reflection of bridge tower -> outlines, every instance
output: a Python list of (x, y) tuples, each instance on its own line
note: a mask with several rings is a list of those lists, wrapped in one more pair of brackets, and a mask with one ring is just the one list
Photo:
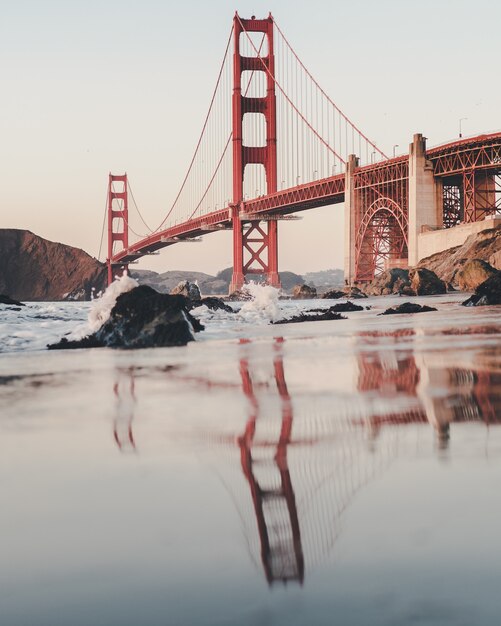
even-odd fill
[(113, 387), (113, 390), (116, 402), (116, 411), (113, 426), (113, 432), (115, 441), (120, 451), (125, 452), (135, 451), (135, 444), (132, 427), (134, 416), (134, 409), (136, 401), (133, 367), (126, 370), (118, 370), (116, 380)]
[[(250, 487), (261, 544), (261, 558), (266, 577), (269, 585), (278, 580), (284, 581), (296, 580), (302, 583), (304, 578), (304, 560), (296, 502), (287, 459), (287, 448), (291, 441), (291, 436), (293, 417), (292, 405), (285, 380), (283, 362), (281, 352), (281, 338), (276, 343), (277, 352), (274, 361), (274, 375), (282, 406), (282, 421), (278, 440), (276, 444), (267, 441), (259, 444), (258, 458), (253, 457), (253, 453), (258, 446), (254, 441), (257, 420), (259, 415), (259, 403), (254, 391), (247, 358), (242, 358), (240, 362), (240, 370), (244, 392), (248, 399), (251, 409), (244, 433), (239, 439), (242, 469)], [(264, 465), (268, 472), (260, 472)]]

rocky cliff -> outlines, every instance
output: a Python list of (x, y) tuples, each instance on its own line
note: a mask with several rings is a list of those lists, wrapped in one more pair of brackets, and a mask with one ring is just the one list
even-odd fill
[(458, 274), (467, 262), (473, 259), (478, 259), (486, 262), (496, 269), (501, 270), (501, 225), (470, 236), (463, 245), (453, 248), (444, 251), (423, 259), (419, 262), (418, 267), (423, 267), (433, 271), (444, 281), (458, 286)]
[(0, 229), (0, 293), (5, 293), (16, 299), (23, 300), (51, 301), (67, 299), (89, 299), (93, 287), (98, 292), (106, 286), (106, 266), (78, 248), (46, 240), (26, 230), (8, 229)]

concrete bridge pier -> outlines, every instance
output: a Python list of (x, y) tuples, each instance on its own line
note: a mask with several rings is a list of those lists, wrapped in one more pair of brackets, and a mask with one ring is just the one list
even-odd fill
[(354, 173), (359, 163), (358, 158), (354, 155), (349, 155), (346, 166), (345, 181), (344, 220), (344, 279), (346, 285), (351, 285), (355, 279), (355, 267), (356, 249), (355, 245), (356, 233), (355, 198), (355, 182)]
[(408, 257), (409, 267), (415, 266), (420, 259), (418, 247), (418, 236), (425, 229), (435, 230), (443, 227), (443, 213), (442, 182), (434, 178), (432, 163), (426, 159), (426, 138), (419, 133), (414, 135), (413, 141), (409, 148), (409, 185), (408, 208)]

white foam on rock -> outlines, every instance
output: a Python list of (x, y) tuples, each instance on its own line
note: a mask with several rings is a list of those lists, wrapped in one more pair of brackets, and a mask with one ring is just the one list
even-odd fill
[(108, 319), (119, 295), (126, 292), (130, 291), (139, 285), (138, 281), (130, 277), (125, 272), (122, 276), (118, 277), (111, 283), (100, 297), (92, 300), (87, 318), (87, 323), (79, 326), (74, 331), (69, 334), (69, 338), (73, 340), (77, 340), (96, 332)]
[(239, 316), (248, 322), (269, 321), (276, 321), (281, 315), (278, 302), (279, 290), (271, 286), (251, 283), (244, 286), (242, 291), (249, 293), (252, 297), (252, 300), (246, 302), (241, 308), (239, 312)]
[(88, 316), (88, 329), (91, 333), (97, 331), (108, 319), (119, 295), (130, 291), (139, 285), (138, 281), (130, 277), (128, 274), (125, 273), (116, 279), (110, 284), (101, 297), (93, 300)]

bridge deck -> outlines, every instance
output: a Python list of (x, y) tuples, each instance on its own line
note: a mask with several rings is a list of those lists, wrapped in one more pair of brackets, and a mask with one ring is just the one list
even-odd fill
[[(345, 190), (345, 174), (337, 175), (308, 183), (249, 200), (241, 203), (239, 212), (245, 216), (243, 221), (250, 221), (250, 216), (271, 215), (281, 216), (297, 212), (343, 202)], [(501, 132), (457, 140), (428, 149), (425, 154), (433, 163), (435, 176), (444, 177), (460, 174), (467, 166), (478, 169), (501, 168)], [(136, 242), (113, 256), (112, 264), (125, 264), (163, 248), (181, 241), (231, 228), (232, 206), (228, 206), (222, 209), (164, 229)], [(408, 160), (408, 155), (405, 155), (357, 168), (358, 172), (384, 171)]]

